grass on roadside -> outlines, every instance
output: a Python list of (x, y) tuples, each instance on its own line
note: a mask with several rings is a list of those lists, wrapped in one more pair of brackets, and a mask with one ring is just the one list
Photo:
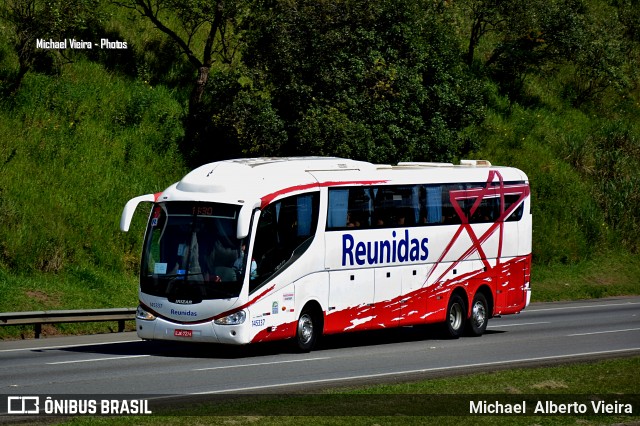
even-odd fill
[[(442, 425), (467, 425), (486, 424), (509, 425), (556, 424), (605, 425), (638, 422), (640, 383), (637, 378), (640, 367), (640, 357), (546, 367), (480, 373), (448, 378), (440, 378), (408, 383), (388, 384), (355, 388), (335, 389), (313, 395), (248, 396), (234, 400), (215, 398), (209, 403), (186, 404), (145, 417), (77, 418), (64, 423), (69, 425), (108, 424), (134, 424), (195, 425), (204, 424), (297, 425), (301, 423), (331, 425), (395, 425), (435, 423)], [(527, 415), (504, 416), (468, 415), (469, 401), (485, 400), (490, 401), (524, 400), (531, 401), (587, 401), (592, 396), (613, 404), (616, 400), (626, 401), (631, 397), (634, 402), (634, 415), (576, 415), (550, 416), (534, 415), (535, 402), (527, 403)], [(453, 416), (441, 415), (437, 416), (413, 415), (428, 413), (434, 400), (463, 405)]]
[(598, 255), (592, 259), (571, 265), (556, 264), (549, 266), (539, 265), (534, 267), (532, 273), (532, 301), (537, 302), (544, 302), (587, 299), (632, 295), (640, 295), (640, 256), (623, 252), (610, 252)]

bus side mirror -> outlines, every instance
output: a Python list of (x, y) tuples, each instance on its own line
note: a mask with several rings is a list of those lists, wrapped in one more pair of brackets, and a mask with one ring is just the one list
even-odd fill
[(254, 209), (259, 206), (243, 205), (239, 213), (237, 227), (237, 239), (241, 240), (247, 237), (249, 233), (250, 229), (251, 221), (253, 214)]
[(154, 203), (156, 198), (154, 194), (147, 194), (140, 196), (136, 197), (128, 201), (125, 206), (122, 213), (120, 223), (120, 230), (124, 232), (128, 232), (132, 219), (133, 215), (139, 203), (144, 202), (149, 202)]

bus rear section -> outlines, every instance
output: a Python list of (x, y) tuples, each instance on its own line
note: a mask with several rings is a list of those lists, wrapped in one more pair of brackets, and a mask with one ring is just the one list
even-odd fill
[[(528, 183), (524, 175), (510, 170), (500, 172), (483, 169), (481, 173), (474, 169), (472, 174), (465, 170), (449, 177), (445, 183), (408, 183), (412, 180), (424, 179), (424, 174), (405, 175), (403, 184), (386, 183), (366, 186), (335, 186), (329, 188), (327, 225), (326, 230), (327, 262), (330, 278), (328, 309), (325, 321), (325, 333), (335, 333), (429, 323), (443, 323), (452, 338), (463, 334), (482, 335), (491, 316), (520, 312), (530, 301), (531, 225)], [(509, 174), (510, 181), (505, 181), (501, 174)]]

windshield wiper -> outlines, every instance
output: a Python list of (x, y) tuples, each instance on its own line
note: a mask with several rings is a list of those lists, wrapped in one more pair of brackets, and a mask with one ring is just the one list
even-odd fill
[(186, 277), (198, 275), (202, 275), (202, 271), (197, 273), (193, 273), (183, 274), (177, 273), (179, 274), (172, 274), (154, 275), (150, 275), (149, 277), (166, 278), (170, 278), (175, 279), (181, 277)]
[(163, 275), (160, 277), (165, 278), (170, 278), (166, 285), (166, 289), (167, 293), (171, 293), (173, 289), (174, 283), (179, 280), (181, 281), (184, 280), (186, 281), (186, 278), (190, 276), (202, 275), (202, 273), (190, 273), (186, 274), (175, 274)]

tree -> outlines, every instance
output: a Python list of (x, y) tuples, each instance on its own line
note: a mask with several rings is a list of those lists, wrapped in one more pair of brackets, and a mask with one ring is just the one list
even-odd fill
[(473, 63), (476, 49), (481, 39), (488, 33), (494, 31), (499, 31), (501, 26), (507, 21), (501, 8), (506, 3), (499, 0), (467, 0), (455, 4), (460, 6), (468, 16), (471, 26), (467, 51), (466, 56), (466, 62), (470, 67)]
[(18, 58), (18, 70), (13, 79), (13, 91), (18, 88), (27, 72), (37, 65), (42, 71), (53, 71), (55, 56), (62, 51), (37, 49), (37, 39), (61, 41), (68, 38), (78, 37), (100, 21), (101, 17), (98, 0), (3, 0), (0, 10), (0, 20), (4, 21), (10, 31), (11, 43)]
[(236, 69), (212, 70), (203, 97), (202, 105), (203, 128), (194, 146), (193, 164), (223, 159), (252, 156), (271, 156), (280, 154), (282, 145), (287, 138), (284, 128), (284, 123), (272, 106), (268, 94), (248, 84), (247, 77), (242, 75), (243, 68)]
[(640, 0), (617, 0), (612, 3), (617, 5), (620, 22), (624, 30), (625, 51), (628, 62), (630, 84), (632, 91), (636, 91), (640, 86)]
[(602, 94), (610, 88), (614, 88), (621, 92), (629, 86), (627, 76), (624, 71), (624, 66), (627, 56), (624, 42), (623, 29), (619, 22), (612, 16), (602, 12), (599, 16), (591, 15), (586, 25), (583, 42), (580, 48), (572, 57), (575, 69), (572, 80), (566, 94), (571, 91), (571, 100), (574, 106), (579, 106), (588, 101), (593, 99)]
[(133, 9), (151, 21), (156, 28), (168, 36), (177, 45), (193, 67), (195, 79), (189, 99), (189, 108), (186, 125), (186, 134), (183, 149), (188, 158), (194, 157), (197, 143), (206, 124), (202, 116), (202, 98), (213, 65), (218, 62), (229, 64), (234, 61), (238, 43), (233, 34), (233, 25), (241, 10), (233, 0), (119, 0), (115, 2), (121, 6)]
[(464, 0), (457, 5), (467, 17), (470, 27), (470, 33), (466, 59), (467, 64), (471, 65), (474, 60), (475, 50), (480, 43), (480, 39), (493, 32), (492, 41), (487, 49), (486, 60), (480, 63), (499, 82), (503, 90), (513, 98), (519, 97), (526, 75), (552, 64), (556, 64), (574, 58), (577, 51), (583, 46), (586, 28), (585, 14), (587, 9), (581, 0), (530, 0), (526, 2), (520, 2), (493, 0)]
[(447, 160), (459, 155), (464, 144), (458, 132), (481, 115), (479, 85), (467, 75), (459, 59), (460, 50), (450, 29), (442, 20), (440, 11), (430, 3), (414, 0), (324, 0), (298, 0), (294, 1), (256, 0), (251, 5), (251, 14), (241, 23), (245, 42), (243, 54), (251, 89), (269, 101), (270, 109), (283, 122), (284, 139), (279, 139), (278, 155), (342, 155), (379, 162), (393, 162), (401, 160)]

